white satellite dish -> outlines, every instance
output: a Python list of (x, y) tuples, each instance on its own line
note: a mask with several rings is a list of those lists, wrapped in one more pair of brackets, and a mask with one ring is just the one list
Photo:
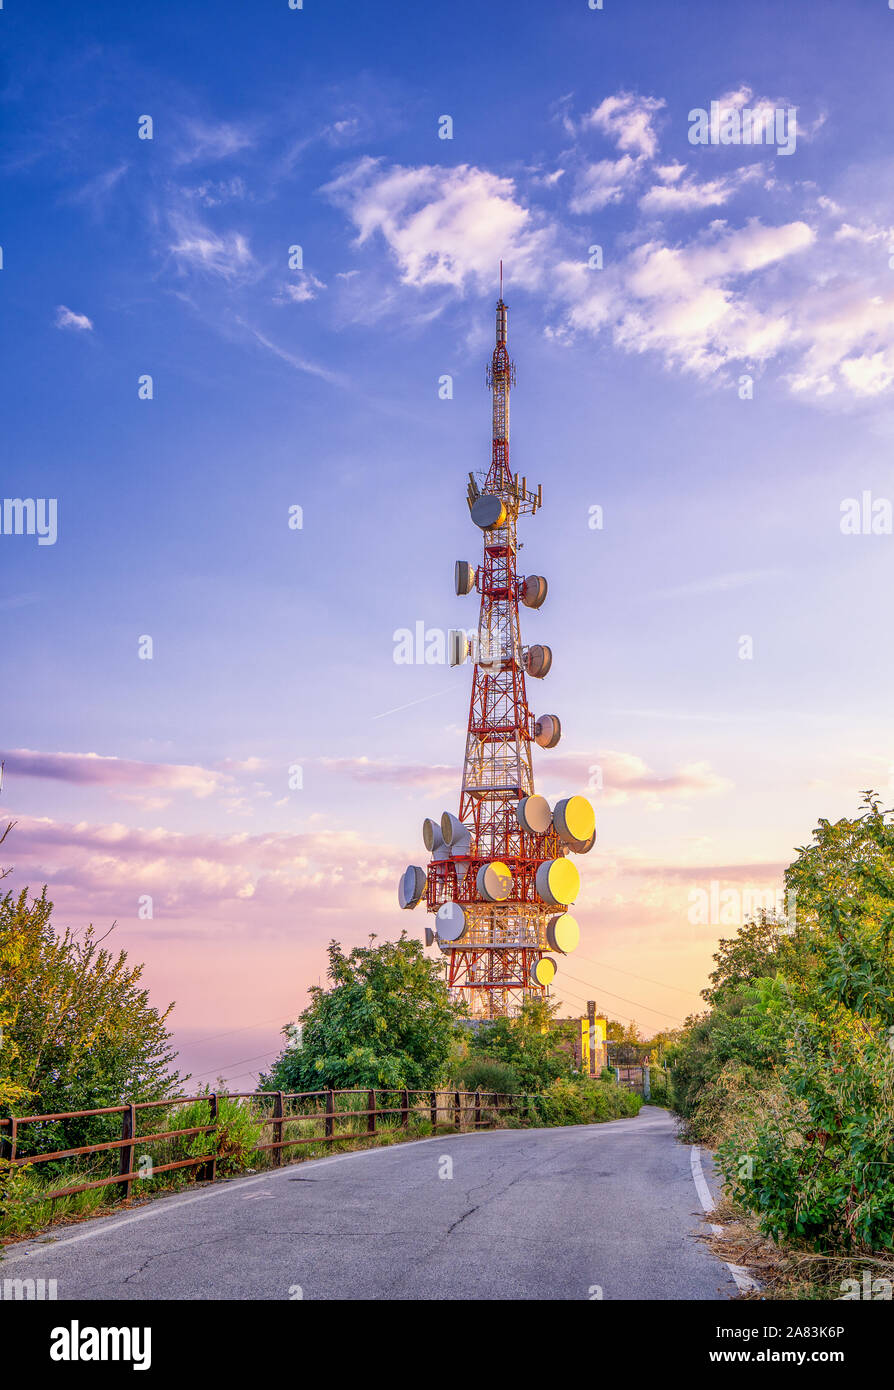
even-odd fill
[(466, 921), (465, 914), (461, 906), (451, 901), (443, 904), (436, 914), (436, 930), (439, 941), (452, 944), (458, 941), (464, 936), (466, 929)]
[(461, 629), (450, 629), (448, 633), (448, 660), (451, 667), (462, 665), (468, 658), (470, 650), (470, 643), (467, 634)]
[(424, 895), (426, 887), (426, 874), (423, 868), (411, 865), (407, 867), (400, 879), (398, 889), (398, 898), (399, 906), (403, 909), (411, 909), (415, 907)]
[(488, 902), (503, 902), (510, 896), (513, 886), (513, 876), (507, 865), (498, 860), (487, 864), (481, 865), (476, 876), (476, 884), (479, 894)]
[(534, 727), (535, 741), (541, 748), (554, 748), (561, 739), (561, 725), (558, 715), (549, 714), (540, 716), (536, 721)]
[(422, 832), (424, 845), (427, 850), (431, 852), (443, 845), (443, 838), (439, 822), (427, 817), (423, 824)]
[(458, 596), (468, 595), (475, 586), (476, 568), (467, 561), (455, 561), (455, 591)]
[(532, 794), (521, 799), (516, 808), (516, 816), (519, 823), (526, 832), (539, 835), (544, 834), (549, 828), (552, 821), (552, 815), (549, 804), (546, 798), (540, 795)]

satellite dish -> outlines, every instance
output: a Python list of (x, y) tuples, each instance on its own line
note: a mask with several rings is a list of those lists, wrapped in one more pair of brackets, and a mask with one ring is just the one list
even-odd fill
[(439, 942), (448, 943), (454, 943), (458, 941), (464, 936), (466, 929), (466, 921), (465, 914), (461, 906), (451, 901), (443, 904), (436, 914), (436, 929)]
[(471, 509), (472, 520), (483, 530), (489, 530), (505, 525), (507, 517), (506, 508), (501, 498), (497, 495), (482, 493), (473, 503)]
[(476, 877), (476, 885), (479, 893), (487, 902), (499, 902), (504, 901), (510, 896), (513, 886), (513, 876), (507, 865), (498, 860), (479, 867)]
[(547, 903), (558, 906), (564, 906), (575, 901), (580, 889), (580, 877), (577, 869), (569, 859), (563, 857), (541, 863), (536, 871), (535, 882), (538, 895)]
[(426, 874), (423, 868), (411, 865), (407, 867), (400, 879), (398, 889), (398, 898), (399, 906), (403, 909), (412, 909), (418, 904), (425, 892), (426, 886)]
[(444, 843), (452, 847), (455, 839), (461, 838), (469, 833), (464, 823), (456, 816), (446, 810), (442, 815), (440, 821), (440, 831)]
[(431, 927), (427, 926), (424, 931), (425, 946), (430, 947), (434, 944), (435, 938), (435, 934)]
[(451, 629), (448, 633), (448, 644), (449, 666), (454, 667), (463, 664), (469, 656), (470, 646), (468, 635), (461, 629)]
[(464, 561), (455, 561), (455, 591), (458, 596), (467, 595), (475, 586), (476, 571), (474, 566)]
[(529, 608), (536, 609), (542, 605), (547, 595), (548, 589), (548, 583), (544, 577), (534, 575), (526, 578), (523, 583), (521, 594), (523, 604)]
[(551, 668), (552, 660), (552, 652), (550, 647), (543, 645), (534, 645), (528, 649), (524, 662), (526, 672), (529, 676), (540, 679), (546, 676)]
[(551, 918), (547, 926), (546, 935), (550, 948), (563, 954), (567, 954), (576, 949), (580, 938), (580, 930), (576, 919), (569, 912)]
[(536, 721), (534, 727), (535, 742), (542, 748), (552, 748), (557, 745), (561, 737), (561, 725), (558, 715), (541, 715)]
[(548, 801), (544, 796), (533, 794), (520, 799), (516, 808), (517, 819), (523, 830), (531, 834), (543, 835), (549, 828), (552, 821), (552, 815)]
[(430, 853), (442, 846), (444, 842), (439, 823), (431, 818), (424, 820), (422, 833), (425, 847)]
[(550, 956), (540, 956), (531, 967), (531, 983), (537, 986), (545, 986), (551, 983), (555, 977), (557, 970), (556, 962)]
[(565, 844), (574, 847), (579, 844), (583, 844), (595, 836), (595, 810), (589, 801), (582, 796), (577, 795), (558, 801), (553, 814), (553, 822), (560, 838)]

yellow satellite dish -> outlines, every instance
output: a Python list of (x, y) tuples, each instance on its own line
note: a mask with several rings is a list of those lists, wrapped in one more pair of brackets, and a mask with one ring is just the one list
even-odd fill
[(580, 876), (574, 864), (566, 857), (543, 862), (537, 869), (535, 878), (536, 888), (540, 898), (552, 905), (563, 906), (574, 902), (580, 889)]

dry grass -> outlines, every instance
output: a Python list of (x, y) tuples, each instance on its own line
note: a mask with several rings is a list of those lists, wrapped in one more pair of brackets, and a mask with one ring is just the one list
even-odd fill
[(708, 1234), (706, 1241), (713, 1253), (724, 1261), (745, 1267), (760, 1286), (759, 1290), (743, 1293), (738, 1297), (752, 1301), (829, 1301), (843, 1299), (842, 1281), (855, 1278), (862, 1287), (864, 1271), (868, 1271), (872, 1280), (883, 1278), (894, 1284), (894, 1256), (869, 1254), (859, 1256), (820, 1254), (790, 1245), (778, 1245), (758, 1231), (756, 1218), (723, 1196), (707, 1220), (723, 1228), (720, 1235)]

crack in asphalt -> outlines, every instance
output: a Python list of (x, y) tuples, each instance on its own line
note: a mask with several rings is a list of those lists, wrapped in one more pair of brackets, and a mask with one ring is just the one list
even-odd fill
[(465, 1220), (479, 1210), (479, 1206), (477, 1205), (468, 1210), (448, 1227), (445, 1234), (448, 1236)]

